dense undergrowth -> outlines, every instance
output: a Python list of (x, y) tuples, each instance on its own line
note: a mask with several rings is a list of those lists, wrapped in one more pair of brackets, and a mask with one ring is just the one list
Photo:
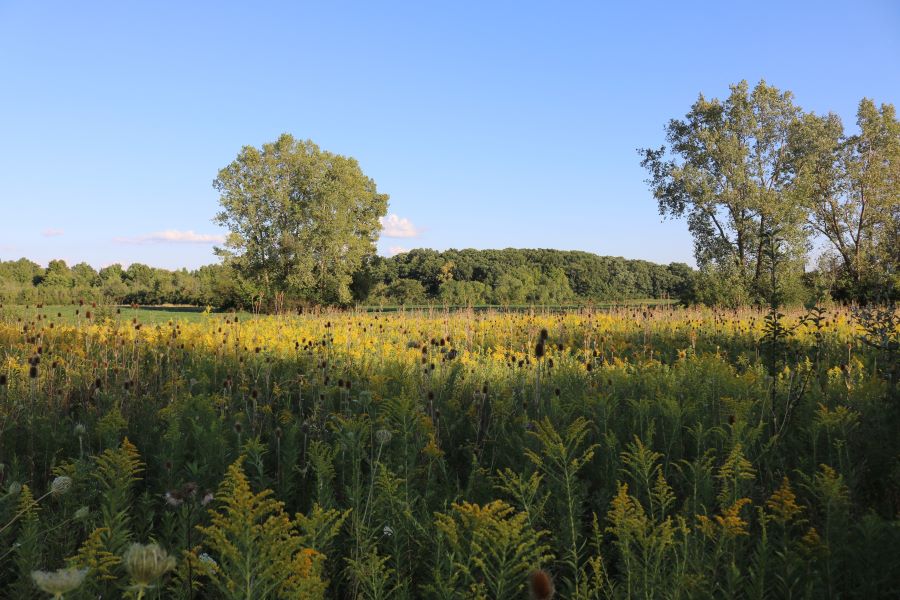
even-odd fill
[(897, 320), (893, 312), (863, 325), (842, 309), (770, 316), (753, 311), (721, 312), (667, 308), (560, 314), (339, 313), (245, 320), (212, 314), (200, 322), (145, 325), (129, 320), (58, 322), (38, 310), (0, 323), (0, 589), (4, 598), (39, 598), (55, 592), (68, 598), (525, 598), (530, 574), (540, 568), (552, 577), (558, 598), (679, 598), (894, 597), (900, 587), (900, 406), (896, 386)]

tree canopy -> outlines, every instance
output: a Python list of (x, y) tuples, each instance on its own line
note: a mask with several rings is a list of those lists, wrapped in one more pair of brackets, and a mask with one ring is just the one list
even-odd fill
[[(782, 286), (798, 285), (812, 244), (822, 238), (839, 257), (837, 275), (851, 282), (834, 292), (849, 299), (867, 296), (860, 286), (886, 286), (897, 271), (898, 180), (900, 131), (892, 104), (879, 108), (867, 98), (860, 103), (858, 117), (859, 134), (846, 137), (839, 118), (832, 114), (822, 117), (801, 111), (789, 91), (782, 91), (761, 81), (751, 90), (745, 81), (732, 86), (729, 97), (723, 101), (700, 96), (683, 119), (672, 119), (665, 128), (668, 147), (640, 149), (649, 184), (662, 216), (685, 217), (694, 239), (695, 258), (704, 275), (703, 288), (728, 290), (735, 302), (757, 302), (774, 294), (768, 273), (776, 274)], [(777, 260), (768, 248), (777, 239)]]
[(225, 245), (215, 251), (267, 297), (282, 293), (303, 301), (326, 304), (342, 304), (351, 301), (350, 285), (353, 275), (365, 257), (373, 254), (381, 226), (379, 220), (387, 211), (388, 196), (377, 192), (375, 182), (364, 174), (355, 159), (322, 150), (312, 142), (296, 140), (289, 134), (283, 134), (276, 141), (257, 148), (246, 145), (231, 163), (220, 171), (213, 185), (220, 194), (221, 211), (214, 220), (230, 230)]
[(873, 295), (873, 288), (890, 277), (897, 277), (898, 253), (900, 249), (898, 234), (900, 203), (900, 125), (893, 105), (883, 104), (879, 109), (871, 99), (862, 99), (857, 114), (858, 134), (847, 136), (839, 118), (833, 114), (822, 116), (807, 114), (797, 123), (792, 136), (793, 163), (797, 177), (796, 201), (806, 210), (807, 224), (811, 232), (825, 239), (828, 249), (836, 259), (842, 286), (852, 297), (863, 298)]
[(649, 183), (662, 215), (687, 218), (689, 228), (694, 238), (695, 254), (699, 267), (711, 267), (733, 276), (751, 295), (759, 293), (765, 274), (765, 238), (775, 230), (788, 241), (790, 250), (796, 258), (804, 255), (803, 216), (791, 199), (789, 191), (793, 178), (787, 149), (790, 129), (800, 113), (790, 92), (783, 92), (761, 81), (751, 92), (745, 81), (731, 87), (731, 94), (724, 102), (717, 99), (708, 100), (701, 95), (683, 120), (672, 119), (666, 127), (669, 152), (664, 148), (643, 150), (642, 164), (650, 173)]

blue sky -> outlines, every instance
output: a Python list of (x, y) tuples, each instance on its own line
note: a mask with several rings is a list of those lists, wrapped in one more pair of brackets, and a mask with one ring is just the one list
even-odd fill
[(0, 0), (0, 260), (26, 256), (42, 263), (52, 258), (102, 265), (138, 262), (169, 268), (213, 263), (212, 241), (224, 233), (210, 222), (219, 207), (211, 181), (244, 145), (260, 145), (286, 131), (335, 152), (352, 155), (390, 198), (390, 232), (415, 237), (381, 237), (381, 253), (416, 247), (449, 248), (553, 247), (652, 260), (693, 262), (691, 240), (683, 221), (662, 221), (646, 186), (635, 148), (662, 144), (665, 121), (683, 115), (698, 95), (725, 97), (730, 82), (760, 80), (793, 91), (800, 106), (818, 112), (836, 111), (851, 128), (860, 97), (900, 103), (900, 2), (853, 2), (643, 3), (491, 2), (282, 2), (41, 2)]

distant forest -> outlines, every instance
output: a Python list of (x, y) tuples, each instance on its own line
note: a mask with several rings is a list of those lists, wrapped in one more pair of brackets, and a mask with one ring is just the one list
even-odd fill
[[(643, 299), (677, 299), (689, 303), (695, 301), (696, 272), (685, 263), (657, 264), (649, 261), (600, 256), (586, 252), (541, 249), (465, 250), (438, 251), (426, 249), (417, 249), (388, 258), (371, 256), (354, 275), (351, 289), (355, 303), (369, 305), (417, 305), (435, 303), (452, 305), (515, 304), (542, 304), (551, 305)], [(130, 304), (176, 304), (209, 305), (221, 308), (250, 307), (257, 295), (255, 288), (227, 265), (208, 265), (195, 270), (165, 270), (134, 262), (127, 269), (117, 264), (97, 270), (83, 262), (70, 267), (62, 260), (51, 261), (46, 268), (24, 258), (16, 261), (0, 262), (0, 301), (11, 304), (41, 303), (64, 304), (85, 300)]]

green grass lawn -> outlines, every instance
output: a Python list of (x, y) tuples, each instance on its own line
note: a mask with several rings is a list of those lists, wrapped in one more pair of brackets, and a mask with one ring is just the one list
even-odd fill
[[(100, 305), (93, 307), (89, 302), (82, 306), (76, 305), (45, 305), (39, 309), (36, 305), (17, 305), (0, 307), (0, 319), (6, 320), (19, 318), (34, 320), (39, 314), (54, 322), (72, 323), (86, 319), (88, 311), (93, 319), (109, 318), (130, 321), (135, 318), (139, 322), (148, 324), (165, 323), (171, 320), (181, 320), (191, 322), (201, 321), (204, 317), (203, 307), (181, 306), (142, 306), (135, 308), (128, 306)], [(248, 313), (237, 313), (243, 318), (253, 316)]]

